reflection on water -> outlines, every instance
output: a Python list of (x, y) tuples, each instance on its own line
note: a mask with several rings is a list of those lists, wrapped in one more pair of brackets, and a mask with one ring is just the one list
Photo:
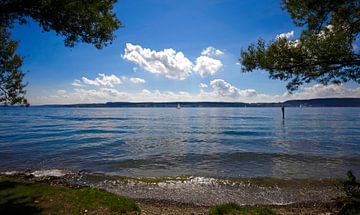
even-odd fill
[(260, 177), (265, 176), (287, 178), (304, 178), (343, 177), (348, 169), (352, 169), (355, 173), (360, 171), (360, 108), (287, 108), (286, 117), (283, 121), (280, 108), (184, 108), (180, 110), (172, 108), (43, 108), (1, 108), (0, 113), (0, 170), (17, 169), (33, 169), (56, 168), (76, 170), (84, 170), (112, 175), (153, 176), (195, 175), (217, 177)]

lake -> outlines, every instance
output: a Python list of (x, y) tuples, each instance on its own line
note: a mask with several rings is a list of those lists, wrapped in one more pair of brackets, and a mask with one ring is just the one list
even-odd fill
[(355, 174), (360, 174), (360, 108), (286, 108), (286, 118), (282, 121), (281, 108), (184, 108), (180, 109), (170, 108), (43, 108), (39, 107), (21, 108), (0, 108), (0, 171), (24, 170), (64, 169), (72, 171), (83, 171), (108, 175), (149, 177), (186, 175), (221, 178), (226, 177), (244, 178), (253, 177), (269, 177), (289, 179), (316, 178), (344, 178), (347, 170), (352, 169)]

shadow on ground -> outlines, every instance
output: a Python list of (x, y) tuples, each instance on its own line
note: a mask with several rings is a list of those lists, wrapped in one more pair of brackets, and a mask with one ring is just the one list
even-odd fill
[(11, 192), (13, 191), (10, 190), (14, 189), (19, 186), (24, 186), (24, 183), (13, 182), (9, 181), (1, 181), (0, 184), (0, 214), (37, 214), (41, 213), (42, 210), (37, 206), (33, 199), (26, 196), (25, 194)]

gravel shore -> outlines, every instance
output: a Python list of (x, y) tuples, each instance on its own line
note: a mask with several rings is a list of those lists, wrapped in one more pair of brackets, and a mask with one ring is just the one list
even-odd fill
[(243, 179), (231, 180), (197, 177), (148, 178), (106, 177), (100, 175), (65, 172), (52, 172), (54, 173), (34, 171), (36, 172), (8, 173), (2, 175), (34, 181), (45, 182), (54, 185), (58, 185), (76, 188), (81, 187), (97, 187), (113, 193), (129, 197), (136, 200), (140, 206), (143, 214), (207, 214), (209, 206), (229, 202), (233, 202), (248, 207), (257, 207), (259, 206), (271, 208), (279, 214), (322, 214), (326, 215), (335, 214), (340, 210), (336, 199), (343, 194), (336, 187), (336, 181), (332, 180), (291, 180), (269, 179)]

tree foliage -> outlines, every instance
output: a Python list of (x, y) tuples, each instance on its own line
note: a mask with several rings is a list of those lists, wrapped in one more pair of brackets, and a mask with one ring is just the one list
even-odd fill
[(360, 20), (360, 1), (356, 0), (282, 0), (282, 5), (283, 9), (288, 11), (295, 25), (303, 29), (300, 36), (297, 40), (292, 40), (284, 37), (273, 40), (267, 43), (260, 38), (256, 44), (251, 44), (246, 50), (242, 50), (240, 60), (243, 72), (249, 72), (259, 69), (266, 70), (269, 74), (269, 78), (289, 81), (287, 88), (290, 92), (296, 90), (300, 85), (314, 81), (324, 84), (335, 83), (337, 84), (349, 81), (354, 81), (360, 84), (360, 55), (359, 48), (355, 45), (359, 42)]
[(25, 92), (24, 88), (25, 86), (22, 82), (24, 75), (19, 68), (22, 66), (23, 58), (15, 53), (18, 45), (18, 42), (10, 39), (10, 35), (5, 28), (0, 26), (0, 104), (2, 103), (6, 105), (21, 104), (28, 104), (28, 103), (24, 96)]
[[(0, 0), (0, 16), (1, 40), (6, 42), (1, 44), (1, 49), (9, 51), (1, 51), (1, 64), (0, 85), (2, 93), (0, 96), (0, 103), (9, 104), (24, 103), (24, 85), (22, 81), (24, 75), (20, 70), (22, 62), (22, 58), (14, 53), (19, 43), (11, 40), (8, 31), (13, 27), (15, 22), (22, 24), (26, 24), (31, 19), (39, 24), (44, 32), (53, 30), (59, 35), (64, 37), (65, 46), (72, 47), (77, 43), (82, 42), (92, 44), (97, 48), (100, 49), (109, 44), (115, 39), (114, 31), (122, 26), (120, 22), (113, 11), (113, 6), (118, 0), (26, 0)], [(6, 80), (18, 84), (8, 88)], [(6, 62), (13, 59), (13, 68), (9, 68)], [(11, 101), (9, 95), (15, 96)], [(1, 77), (8, 77), (7, 80)], [(9, 74), (14, 74), (11, 76), (6, 76)], [(15, 100), (16, 95), (19, 96)], [(14, 73), (15, 69), (18, 72)]]

